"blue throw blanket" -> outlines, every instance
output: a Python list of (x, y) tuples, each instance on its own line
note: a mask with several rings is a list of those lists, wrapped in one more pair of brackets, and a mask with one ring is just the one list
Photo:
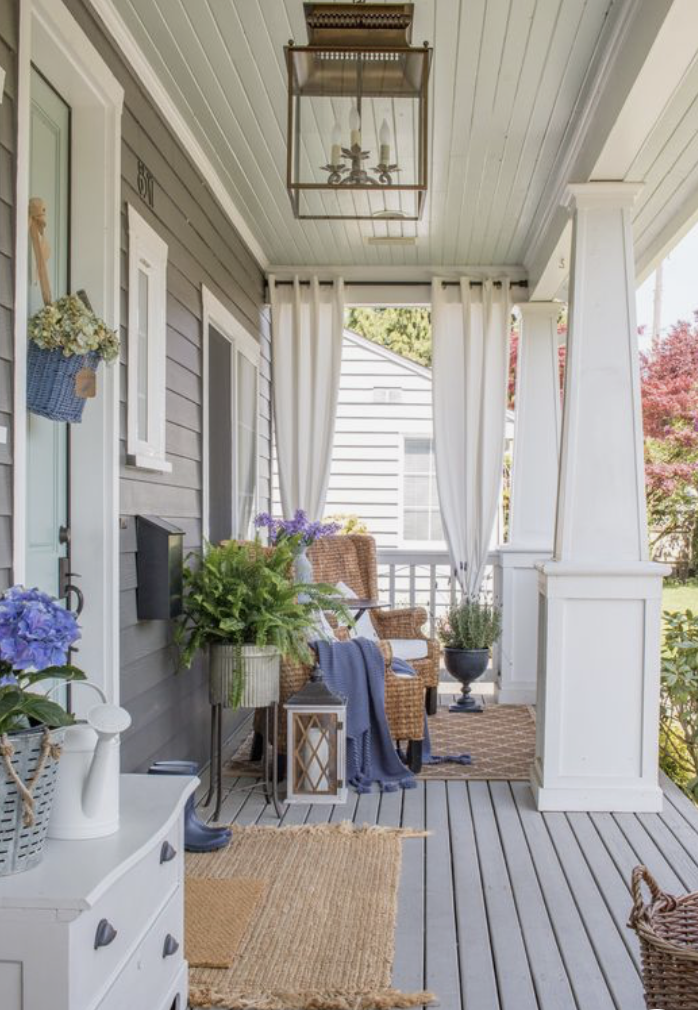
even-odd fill
[(384, 707), (385, 680), (383, 655), (375, 644), (367, 639), (359, 638), (346, 642), (330, 642), (319, 640), (313, 643), (327, 685), (336, 693), (347, 698), (347, 782), (360, 793), (370, 792), (375, 782), (382, 791), (390, 792), (402, 788), (413, 788), (416, 783), (413, 775), (400, 760), (391, 738)]

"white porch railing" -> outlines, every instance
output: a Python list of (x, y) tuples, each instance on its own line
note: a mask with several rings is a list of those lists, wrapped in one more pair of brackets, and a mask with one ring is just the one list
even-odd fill
[[(429, 633), (434, 635), (439, 620), (460, 595), (457, 582), (453, 575), (448, 553), (444, 551), (379, 548), (377, 554), (379, 592), (382, 600), (387, 600), (392, 608), (412, 606), (422, 606), (427, 610)], [(483, 585), (483, 594), (491, 601), (493, 590), (493, 568), (494, 554), (490, 552)]]

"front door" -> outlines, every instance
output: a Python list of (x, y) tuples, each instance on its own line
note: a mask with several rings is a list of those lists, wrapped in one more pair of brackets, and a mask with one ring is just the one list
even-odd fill
[[(37, 587), (60, 599), (66, 593), (62, 584), (69, 543), (69, 428), (67, 424), (50, 421), (29, 412), (27, 416), (27, 494), (26, 585)], [(31, 76), (30, 155), (30, 197), (42, 199), (46, 208), (47, 227), (45, 233), (50, 249), (47, 265), (52, 298), (56, 299), (69, 292), (70, 277), (70, 108), (38, 72), (32, 68)], [(42, 292), (30, 242), (28, 311), (30, 316), (43, 306)]]

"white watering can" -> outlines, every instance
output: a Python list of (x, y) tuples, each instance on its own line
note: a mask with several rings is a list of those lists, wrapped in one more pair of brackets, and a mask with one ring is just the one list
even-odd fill
[(49, 837), (57, 839), (83, 839), (107, 836), (117, 831), (119, 826), (120, 734), (131, 725), (131, 716), (126, 710), (116, 705), (107, 703), (105, 694), (97, 685), (86, 682), (77, 682), (73, 686), (89, 687), (101, 696), (103, 702), (89, 709), (86, 718), (68, 727), (65, 732), (48, 832)]

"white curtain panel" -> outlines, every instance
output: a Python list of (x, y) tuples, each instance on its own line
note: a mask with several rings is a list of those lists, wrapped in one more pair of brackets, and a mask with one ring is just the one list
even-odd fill
[(323, 516), (330, 473), (341, 365), (344, 312), (344, 286), (341, 278), (330, 285), (320, 285), (317, 277), (302, 285), (296, 277), (291, 285), (277, 284), (273, 275), (269, 280), (272, 315), (272, 354), (275, 432), (281, 501), (284, 517), (291, 517), (297, 508), (303, 509), (311, 520), (319, 520)]
[(481, 586), (497, 510), (502, 478), (506, 409), (511, 304), (508, 279), (496, 284), (488, 279), (481, 286), (473, 286), (465, 276), (458, 285), (445, 286), (442, 279), (434, 279), (432, 289), (433, 365), (432, 392), (437, 483), (444, 528), (454, 571), (464, 593), (471, 598), (477, 596)]

